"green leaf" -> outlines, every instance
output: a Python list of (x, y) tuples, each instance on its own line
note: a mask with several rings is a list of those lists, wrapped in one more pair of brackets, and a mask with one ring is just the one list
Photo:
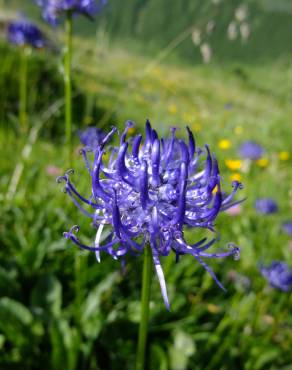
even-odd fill
[(6, 297), (0, 299), (0, 321), (4, 322), (10, 318), (14, 320), (16, 320), (23, 325), (29, 325), (31, 324), (33, 320), (33, 316), (28, 308), (26, 307), (21, 303), (10, 298)]
[(164, 370), (168, 370), (168, 363), (167, 356), (165, 352), (161, 346), (157, 344), (153, 344), (151, 347), (150, 354), (151, 352), (150, 361), (150, 367), (151, 369)]
[(84, 335), (88, 337), (93, 339), (97, 337), (101, 329), (104, 322), (101, 315), (100, 308), (101, 299), (103, 294), (111, 288), (117, 278), (119, 274), (115, 272), (109, 275), (96, 286), (87, 297), (83, 305), (82, 310), (81, 324), (82, 326)]
[(58, 279), (54, 275), (50, 274), (44, 276), (39, 279), (31, 294), (31, 303), (33, 306), (40, 307), (46, 312), (54, 317), (59, 317), (61, 312), (62, 298), (62, 286)]
[(0, 290), (3, 296), (6, 292), (11, 295), (11, 292), (16, 291), (19, 289), (19, 284), (17, 280), (17, 272), (15, 269), (11, 270), (7, 270), (0, 266)]
[(57, 319), (59, 320), (54, 320), (50, 328), (50, 335), (52, 347), (52, 354), (51, 358), (52, 362), (52, 368), (56, 369), (60, 369), (62, 368), (70, 370), (76, 369), (78, 358), (80, 343), (80, 337), (75, 327), (70, 327), (68, 321), (62, 318)]
[(32, 339), (32, 332), (31, 330), (34, 325), (33, 316), (29, 310), (23, 304), (8, 297), (0, 298), (0, 331), (5, 335), (6, 339), (12, 343), (16, 347), (20, 347)]
[(189, 357), (193, 355), (196, 351), (195, 343), (192, 337), (188, 334), (180, 329), (176, 329), (173, 333), (174, 341), (173, 345), (169, 349), (170, 362), (171, 366), (170, 366), (172, 370), (183, 370), (187, 369), (188, 361)]
[(278, 348), (274, 349), (270, 349), (269, 351), (266, 351), (260, 355), (255, 363), (254, 368), (254, 370), (266, 369), (270, 367), (268, 365), (274, 364), (274, 360), (281, 358), (280, 357), (280, 352)]
[(5, 336), (1, 334), (0, 335), (0, 349), (1, 351), (3, 347), (5, 342)]
[(128, 303), (127, 308), (127, 316), (129, 320), (135, 323), (139, 323), (141, 318), (141, 302), (136, 300)]

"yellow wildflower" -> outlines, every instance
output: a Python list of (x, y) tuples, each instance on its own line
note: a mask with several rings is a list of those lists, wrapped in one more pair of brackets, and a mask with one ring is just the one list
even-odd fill
[(199, 122), (195, 122), (197, 123), (193, 123), (191, 126), (191, 127), (194, 132), (198, 132), (200, 131), (202, 126), (201, 125)]
[(227, 159), (225, 161), (226, 166), (231, 170), (238, 170), (240, 169), (242, 165), (242, 161), (241, 160), (237, 160)]
[(242, 126), (236, 126), (234, 130), (235, 134), (237, 135), (241, 135), (243, 131), (243, 130)]
[(218, 145), (220, 149), (225, 150), (229, 149), (231, 145), (231, 142), (227, 139), (223, 139), (219, 141)]
[(256, 163), (259, 167), (264, 168), (268, 166), (269, 160), (266, 158), (261, 158), (257, 160)]
[(216, 185), (212, 192), (213, 196), (214, 195), (216, 194), (218, 190), (218, 186)]
[(168, 112), (173, 115), (175, 115), (177, 112), (177, 106), (174, 104), (172, 104), (168, 106)]
[(241, 174), (237, 172), (235, 172), (230, 175), (230, 180), (232, 181), (236, 181), (240, 182), (242, 178)]
[(185, 112), (183, 114), (183, 120), (187, 122), (187, 123), (191, 123), (194, 119), (194, 116), (189, 113)]
[(84, 119), (84, 123), (87, 125), (89, 125), (93, 123), (93, 117), (89, 116), (85, 116)]
[(207, 310), (211, 313), (215, 313), (213, 314), (220, 312), (221, 310), (221, 308), (217, 305), (211, 303), (207, 305)]
[(135, 127), (130, 127), (128, 130), (128, 134), (131, 135), (133, 135), (136, 131)]
[(290, 156), (290, 153), (286, 151), (282, 151), (280, 152), (279, 153), (279, 158), (281, 161), (285, 161), (289, 160)]
[(108, 152), (104, 152), (102, 156), (103, 156), (103, 160), (106, 161), (109, 159), (109, 153)]

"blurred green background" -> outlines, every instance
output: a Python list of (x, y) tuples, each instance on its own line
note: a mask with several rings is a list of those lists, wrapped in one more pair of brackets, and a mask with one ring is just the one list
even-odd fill
[[(240, 178), (245, 187), (238, 197), (247, 197), (238, 215), (220, 214), (216, 226), (221, 235), (217, 248), (232, 242), (241, 247), (240, 261), (229, 259), (210, 261), (212, 267), (229, 292), (221, 291), (201, 266), (190, 256), (184, 256), (177, 265), (172, 254), (163, 260), (163, 264), (171, 305), (171, 313), (165, 310), (157, 280), (152, 283), (147, 367), (152, 370), (234, 370), (292, 370), (292, 295), (270, 288), (258, 271), (259, 261), (267, 263), (275, 259), (284, 260), (292, 266), (292, 240), (282, 231), (282, 223), (291, 218), (292, 202), (291, 140), (292, 136), (292, 3), (288, 0), (221, 1), (177, 0), (109, 0), (108, 6), (94, 22), (79, 18), (74, 20), (74, 146), (73, 166), (76, 170), (74, 181), (85, 194), (90, 194), (90, 185), (78, 152), (79, 144), (77, 130), (92, 125), (107, 130), (112, 124), (122, 128), (127, 118), (136, 122), (136, 132), (141, 131), (147, 117), (163, 136), (174, 125), (182, 128), (180, 135), (185, 137), (184, 126), (190, 125), (200, 146), (208, 143), (219, 160), (225, 191), (231, 191), (231, 180)], [(141, 259), (128, 258), (125, 273), (121, 272), (120, 263), (105, 255), (99, 265), (94, 255), (77, 249), (62, 237), (62, 233), (77, 223), (81, 226), (82, 237), (90, 243), (93, 236), (89, 222), (74, 207), (55, 182), (55, 178), (65, 170), (62, 58), (63, 24), (54, 29), (42, 21), (39, 8), (31, 1), (1, 0), (0, 5), (0, 169), (0, 369), (55, 369), (82, 370), (133, 369), (140, 309)], [(51, 51), (32, 52), (29, 61), (29, 134), (21, 135), (18, 119), (19, 50), (7, 44), (5, 37), (7, 22), (16, 17), (19, 11), (23, 12), (41, 27), (51, 41)], [(253, 139), (265, 148), (264, 159), (250, 163), (238, 159), (238, 147), (243, 141)], [(271, 197), (279, 204), (279, 212), (268, 216), (258, 215), (253, 206), (258, 197)], [(201, 233), (192, 229), (190, 236), (195, 242)]]

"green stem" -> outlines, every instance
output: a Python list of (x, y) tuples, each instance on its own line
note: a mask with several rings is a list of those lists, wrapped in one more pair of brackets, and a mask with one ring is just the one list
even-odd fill
[(72, 63), (72, 12), (67, 10), (65, 26), (66, 34), (66, 40), (64, 60), (64, 72), (65, 94), (65, 122), (66, 142), (68, 153), (69, 162), (71, 157), (72, 137), (72, 81), (71, 77)]
[(138, 343), (137, 352), (136, 366), (136, 370), (143, 370), (145, 365), (145, 353), (147, 338), (147, 334), (149, 314), (149, 308), (150, 288), (152, 272), (152, 259), (150, 246), (146, 246), (144, 252), (144, 259), (142, 281), (141, 306), (141, 317), (139, 329)]
[(19, 95), (19, 120), (20, 126), (22, 133), (28, 132), (27, 131), (27, 73), (29, 48), (25, 46), (21, 52), (20, 61), (20, 74)]

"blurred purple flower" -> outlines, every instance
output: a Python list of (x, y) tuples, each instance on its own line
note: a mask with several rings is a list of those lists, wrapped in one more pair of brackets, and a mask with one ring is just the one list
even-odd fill
[(44, 19), (53, 25), (56, 25), (59, 16), (69, 11), (75, 14), (81, 14), (91, 18), (101, 10), (107, 2), (107, 0), (36, 0), (37, 5), (43, 8), (43, 15)]
[(267, 280), (272, 287), (277, 288), (283, 291), (290, 291), (292, 287), (292, 271), (285, 262), (277, 261), (273, 261), (270, 266), (264, 267), (266, 266), (260, 265), (260, 271), (261, 273)]
[(105, 135), (102, 129), (93, 127), (88, 127), (84, 130), (80, 130), (78, 131), (78, 135), (82, 144), (87, 148), (90, 149), (94, 150), (102, 141), (104, 139)]
[(253, 141), (246, 141), (240, 146), (239, 151), (239, 156), (240, 154), (241, 158), (246, 159), (256, 160), (262, 157), (264, 150), (261, 145)]
[(282, 227), (285, 232), (290, 236), (292, 236), (292, 221), (288, 221), (284, 223), (283, 223)]
[(276, 202), (273, 199), (269, 198), (260, 198), (258, 199), (257, 199), (254, 205), (254, 206), (258, 213), (267, 215), (270, 214), (276, 213), (278, 210), (278, 206)]
[[(219, 286), (224, 289), (211, 268), (204, 262), (202, 258), (217, 258), (230, 256), (239, 257), (239, 249), (231, 244), (229, 250), (218, 253), (206, 253), (205, 251), (213, 245), (217, 239), (208, 240), (204, 238), (191, 245), (184, 239), (184, 228), (203, 228), (214, 231), (214, 222), (219, 212), (226, 210), (241, 201), (234, 202), (233, 197), (242, 184), (234, 181), (232, 194), (222, 199), (221, 184), (217, 160), (211, 154), (207, 144), (204, 151), (196, 147), (192, 132), (187, 127), (188, 143), (176, 137), (176, 129), (172, 128), (172, 134), (170, 139), (159, 138), (156, 132), (147, 120), (146, 124), (146, 137), (142, 145), (142, 135), (136, 135), (130, 142), (126, 140), (127, 130), (133, 126), (128, 120), (125, 130), (120, 136), (120, 143), (118, 147), (109, 148), (109, 160), (104, 164), (105, 146), (116, 131), (114, 127), (93, 150), (93, 161), (88, 160), (88, 150), (82, 150), (85, 164), (91, 178), (91, 194), (88, 199), (79, 194), (70, 180), (71, 169), (63, 176), (58, 178), (58, 182), (65, 181), (65, 191), (81, 211), (93, 221), (92, 225), (97, 231), (93, 246), (84, 245), (75, 234), (78, 230), (78, 226), (73, 226), (69, 232), (64, 233), (65, 237), (71, 240), (81, 248), (95, 252), (99, 262), (101, 250), (116, 258), (124, 258), (127, 253), (134, 255), (142, 253), (145, 245), (150, 244), (155, 267), (165, 304), (168, 309), (169, 305), (163, 271), (160, 262), (160, 256), (166, 256), (173, 250), (177, 261), (181, 255), (190, 254), (207, 270)], [(102, 244), (100, 242), (104, 225), (109, 225), (110, 229)], [(88, 212), (80, 203), (90, 206), (92, 211)], [(202, 160), (204, 152), (206, 157)]]
[(7, 38), (10, 43), (20, 46), (26, 46), (24, 45), (30, 46), (34, 48), (42, 48), (46, 46), (46, 40), (43, 34), (38, 27), (23, 18), (23, 19), (11, 22), (8, 26), (7, 33)]

